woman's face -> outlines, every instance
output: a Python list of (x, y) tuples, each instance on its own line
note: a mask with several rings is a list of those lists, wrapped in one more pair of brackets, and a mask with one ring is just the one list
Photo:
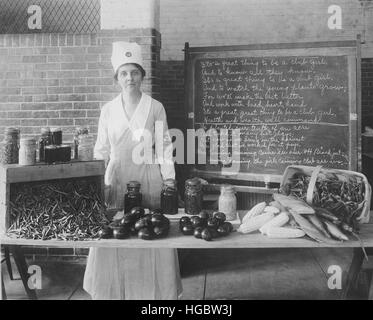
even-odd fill
[(138, 68), (133, 64), (127, 64), (120, 66), (117, 73), (117, 79), (119, 84), (122, 88), (123, 91), (131, 92), (135, 92), (140, 91), (141, 84), (143, 79), (142, 74), (140, 69)]

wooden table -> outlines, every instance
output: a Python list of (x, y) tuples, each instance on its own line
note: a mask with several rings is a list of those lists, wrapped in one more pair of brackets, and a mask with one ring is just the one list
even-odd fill
[[(3, 235), (0, 238), (1, 245), (8, 245), (12, 248), (23, 246), (39, 246), (69, 248), (110, 247), (133, 248), (204, 248), (209, 249), (213, 248), (217, 249), (224, 248), (246, 248), (250, 249), (265, 248), (324, 248), (354, 248), (354, 253), (347, 277), (347, 281), (341, 296), (342, 298), (346, 298), (349, 290), (356, 280), (363, 264), (364, 256), (360, 243), (356, 240), (351, 240), (335, 244), (331, 244), (319, 243), (306, 237), (295, 239), (275, 239), (264, 236), (258, 232), (247, 234), (242, 234), (236, 231), (232, 232), (229, 236), (207, 241), (201, 239), (197, 239), (192, 236), (185, 236), (180, 233), (178, 229), (178, 216), (171, 218), (171, 225), (169, 234), (167, 238), (154, 240), (144, 240), (133, 237), (124, 240), (108, 239), (104, 239), (92, 241), (64, 241), (50, 240), (46, 241), (40, 240), (12, 239)], [(361, 225), (360, 236), (368, 253), (373, 255), (373, 223)], [(236, 229), (239, 224), (239, 219), (233, 223)], [(370, 299), (373, 292), (373, 281), (372, 281)], [(19, 250), (14, 252), (19, 255)], [(22, 269), (26, 268), (21, 265)]]

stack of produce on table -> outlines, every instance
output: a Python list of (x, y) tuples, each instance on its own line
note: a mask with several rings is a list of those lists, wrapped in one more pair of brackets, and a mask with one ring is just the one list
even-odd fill
[(270, 203), (262, 202), (256, 205), (243, 216), (242, 222), (237, 231), (245, 234), (257, 231), (259, 231), (263, 234), (271, 238), (295, 238), (302, 237), (306, 234), (302, 229), (298, 228), (290, 213), (280, 206), (275, 201)]
[(119, 239), (124, 239), (128, 238), (132, 235), (144, 240), (149, 240), (162, 238), (167, 236), (170, 228), (170, 222), (168, 218), (164, 216), (161, 209), (151, 210), (149, 213), (145, 214), (145, 208), (138, 206), (140, 207), (134, 207), (127, 213), (125, 213), (122, 219), (117, 219), (102, 228), (99, 233), (101, 238), (106, 239), (112, 238)]
[(307, 235), (311, 238), (319, 242), (335, 244), (340, 242), (338, 241), (348, 240), (351, 235), (359, 239), (357, 233), (356, 229), (345, 220), (325, 209), (317, 207), (313, 208), (301, 199), (281, 194), (273, 194), (274, 200), (267, 205), (266, 201), (256, 205), (244, 215), (243, 219), (238, 231), (244, 234), (259, 231), (263, 234), (271, 238), (298, 238)]
[(10, 226), (7, 231), (7, 235), (11, 237), (46, 240), (86, 240), (97, 239), (99, 236), (98, 232), (102, 226), (108, 223), (105, 213), (105, 206), (101, 201), (99, 195), (99, 186), (96, 178), (88, 178), (73, 179), (51, 180), (39, 182), (19, 183), (11, 184), (9, 208)]
[(211, 215), (205, 211), (201, 211), (198, 215), (188, 216), (184, 216), (180, 218), (179, 223), (179, 228), (181, 232), (185, 235), (193, 235), (197, 238), (207, 240), (205, 241), (210, 241), (215, 238), (226, 236), (233, 231), (233, 225), (229, 222), (226, 221), (226, 217), (224, 213), (220, 212), (215, 212)]

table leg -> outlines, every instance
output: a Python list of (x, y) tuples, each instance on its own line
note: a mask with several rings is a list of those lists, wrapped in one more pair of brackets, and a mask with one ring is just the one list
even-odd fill
[(5, 260), (7, 268), (9, 274), (10, 280), (14, 280), (13, 275), (11, 263), (10, 259), (10, 255), (8, 246), (4, 246), (4, 250)]
[(3, 275), (1, 275), (1, 286), (2, 288), (1, 293), (0, 300), (7, 300), (7, 296), (6, 295), (4, 283), (3, 279)]
[(347, 276), (346, 284), (345, 285), (341, 295), (341, 299), (346, 299), (349, 292), (351, 288), (357, 280), (358, 275), (361, 269), (364, 257), (364, 255), (361, 249), (362, 248), (355, 248), (353, 251), (353, 257)]
[(29, 298), (33, 300), (37, 300), (37, 298), (35, 290), (29, 288), (28, 283), (29, 273), (28, 275), (26, 261), (21, 248), (18, 246), (13, 245), (15, 246), (10, 246), (10, 250), (12, 254), (18, 269), (20, 275), (26, 292)]

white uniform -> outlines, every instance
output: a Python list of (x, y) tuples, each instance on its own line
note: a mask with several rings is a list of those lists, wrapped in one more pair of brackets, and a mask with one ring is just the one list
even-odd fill
[[(172, 145), (167, 126), (166, 114), (163, 105), (143, 92), (141, 99), (131, 119), (128, 119), (123, 109), (121, 95), (105, 105), (102, 109), (99, 121), (98, 134), (95, 149), (95, 158), (109, 160), (105, 175), (105, 185), (110, 186), (109, 193), (106, 199), (110, 207), (123, 207), (123, 201), (127, 183), (132, 180), (141, 182), (142, 206), (150, 208), (159, 208), (162, 183), (164, 179), (175, 178), (174, 164), (154, 164), (155, 155), (172, 160)], [(102, 248), (91, 248), (88, 258), (83, 287), (94, 299), (177, 299), (182, 292), (177, 253), (176, 249)], [(133, 150), (142, 142), (135, 136), (145, 130), (151, 134), (152, 143), (156, 147), (152, 150), (153, 164), (137, 164), (132, 159)], [(162, 121), (164, 126), (161, 135), (155, 135), (155, 121)]]

